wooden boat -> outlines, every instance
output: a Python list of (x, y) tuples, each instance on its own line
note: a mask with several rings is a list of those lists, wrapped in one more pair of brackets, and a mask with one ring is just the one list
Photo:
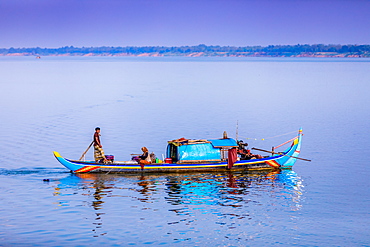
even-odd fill
[(268, 151), (260, 149), (254, 149), (257, 150), (269, 152), (271, 156), (266, 156), (258, 159), (254, 158), (250, 159), (240, 159), (240, 157), (231, 161), (232, 157), (230, 155), (240, 148), (240, 143), (231, 138), (227, 138), (211, 140), (188, 140), (183, 138), (174, 140), (168, 142), (166, 158), (164, 163), (139, 164), (135, 161), (115, 161), (106, 164), (93, 161), (70, 160), (62, 157), (58, 152), (54, 152), (54, 155), (59, 162), (74, 173), (98, 172), (105, 173), (150, 173), (171, 172), (208, 171), (237, 170), (249, 170), (291, 168), (299, 157), (302, 135), (302, 130), (300, 129), (297, 137), (290, 140), (291, 145), (283, 152)]

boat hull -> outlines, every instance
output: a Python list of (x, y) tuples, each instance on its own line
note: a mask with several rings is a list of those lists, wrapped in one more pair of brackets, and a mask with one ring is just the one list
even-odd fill
[[(105, 164), (88, 161), (82, 161), (70, 160), (62, 157), (58, 152), (54, 152), (55, 158), (64, 166), (72, 172), (77, 173), (95, 172), (106, 173), (172, 173), (187, 172), (192, 171), (196, 172), (207, 171), (220, 171), (229, 170), (227, 161), (219, 162), (175, 163), (171, 164), (163, 163), (147, 164), (143, 166), (132, 161), (122, 162), (117, 162), (109, 164)], [(250, 170), (273, 169), (281, 169), (279, 168), (287, 169), (292, 168), (300, 152), (302, 131), (300, 130), (297, 138), (292, 143), (290, 147), (286, 151), (273, 156), (260, 159), (240, 160), (235, 162), (230, 170)]]

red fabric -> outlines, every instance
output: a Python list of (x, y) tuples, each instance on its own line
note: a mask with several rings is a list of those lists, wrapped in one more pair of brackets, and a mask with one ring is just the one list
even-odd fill
[(140, 160), (140, 162), (139, 162), (142, 170), (143, 169), (144, 169), (145, 164), (149, 164), (151, 163), (145, 160)]
[(228, 150), (228, 169), (231, 169), (236, 161), (237, 161), (237, 152), (236, 148), (232, 148)]

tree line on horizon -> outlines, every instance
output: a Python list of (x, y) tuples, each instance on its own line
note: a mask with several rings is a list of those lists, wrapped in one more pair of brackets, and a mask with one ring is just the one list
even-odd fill
[(83, 56), (89, 55), (104, 56), (112, 55), (130, 56), (148, 55), (167, 56), (193, 56), (191, 55), (205, 56), (288, 56), (286, 57), (303, 55), (310, 56), (317, 56), (321, 55), (326, 56), (334, 56), (338, 55), (347, 56), (370, 57), (370, 45), (326, 45), (322, 44), (308, 45), (309, 44), (286, 45), (252, 46), (241, 47), (229, 46), (209, 46), (201, 44), (196, 46), (164, 47), (166, 46), (149, 46), (139, 47), (135, 46), (119, 47), (110, 47), (106, 46), (98, 47), (80, 47), (68, 46), (57, 48), (42, 48), (38, 47), (34, 48), (4, 48), (0, 49), (0, 55), (10, 55), (41, 56), (60, 55)]

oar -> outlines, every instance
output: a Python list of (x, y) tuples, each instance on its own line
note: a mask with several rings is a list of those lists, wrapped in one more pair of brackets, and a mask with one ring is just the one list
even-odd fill
[(275, 154), (277, 154), (287, 156), (293, 158), (299, 159), (302, 160), (311, 162), (310, 161), (312, 160), (297, 157), (291, 156), (281, 153), (269, 151), (261, 149), (256, 148), (252, 148), (252, 150), (256, 150), (270, 153)]
[(83, 160), (82, 159), (88, 151), (94, 142), (95, 141), (92, 141), (86, 150), (82, 155), (79, 160)]

